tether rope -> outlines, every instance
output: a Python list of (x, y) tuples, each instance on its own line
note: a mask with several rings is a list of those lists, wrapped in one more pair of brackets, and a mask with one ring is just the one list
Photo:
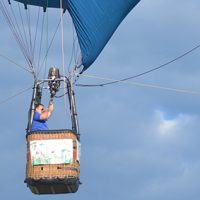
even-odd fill
[[(64, 28), (63, 23), (64, 25), (63, 20), (63, 9), (62, 0), (60, 0), (60, 20), (61, 28), (60, 26), (61, 30), (61, 44), (62, 60), (62, 73), (65, 74), (65, 59), (64, 44)], [(67, 103), (66, 95), (64, 95), (64, 107), (67, 115), (68, 112)], [(66, 92), (66, 78), (64, 81), (64, 85), (63, 94), (67, 93)], [(69, 108), (70, 112), (72, 111)]]
[(7, 97), (6, 99), (0, 101), (0, 105), (4, 104), (5, 103), (6, 103), (12, 99), (18, 96), (31, 89), (32, 89), (33, 86), (28, 86), (30, 87), (26, 88), (15, 94), (10, 96), (11, 97)]
[(132, 79), (148, 74), (159, 69), (163, 68), (168, 65), (182, 58), (191, 53), (197, 49), (200, 48), (200, 44), (198, 44), (198, 45), (194, 47), (188, 51), (171, 60), (163, 64), (162, 64), (159, 66), (146, 71), (130, 77), (122, 79), (116, 81), (112, 81), (107, 83), (103, 83), (98, 85), (90, 85), (93, 86), (104, 86), (117, 83), (122, 81), (126, 81)]
[[(80, 76), (102, 80), (113, 81), (114, 83), (114, 81), (119, 83), (126, 84), (134, 86), (146, 87), (151, 88), (165, 90), (171, 91), (179, 93), (183, 93), (195, 95), (200, 95), (200, 91), (195, 91), (184, 89), (173, 88), (161, 86), (158, 85), (148, 84), (137, 82), (124, 81), (110, 78), (102, 77), (92, 75), (88, 75), (82, 74)], [(76, 86), (86, 86), (88, 85), (76, 84)]]

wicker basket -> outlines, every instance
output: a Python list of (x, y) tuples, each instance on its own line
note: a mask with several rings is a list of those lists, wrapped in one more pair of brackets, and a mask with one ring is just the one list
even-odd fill
[[(26, 173), (26, 177), (25, 181), (32, 192), (36, 194), (50, 194), (69, 193), (73, 193), (77, 191), (79, 186), (80, 172), (79, 156), (80, 148), (79, 150), (80, 143), (76, 133), (71, 130), (52, 130), (50, 131), (35, 131), (27, 133), (26, 140), (27, 138), (27, 156)], [(47, 154), (51, 154), (53, 151), (46, 148), (44, 148), (44, 144), (53, 144), (59, 146), (60, 142), (65, 142), (67, 141), (71, 142), (71, 161), (67, 163), (60, 162), (52, 162), (48, 161), (45, 163), (40, 159), (38, 163), (34, 163), (34, 157), (33, 153), (37, 153), (39, 148), (40, 148), (39, 144), (43, 144), (43, 151)], [(36, 148), (35, 152), (33, 152), (33, 144), (35, 144)], [(44, 152), (40, 151), (41, 155)], [(52, 145), (50, 146), (52, 149)], [(48, 151), (52, 151), (52, 152), (48, 152)]]

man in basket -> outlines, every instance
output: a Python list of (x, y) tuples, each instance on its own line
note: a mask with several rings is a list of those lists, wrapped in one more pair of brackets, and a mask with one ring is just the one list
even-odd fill
[(48, 130), (47, 121), (50, 116), (51, 116), (54, 109), (53, 100), (53, 98), (50, 98), (49, 104), (47, 109), (45, 109), (43, 104), (40, 103), (35, 106), (35, 110), (33, 118), (32, 126), (32, 130), (34, 131), (41, 130)]

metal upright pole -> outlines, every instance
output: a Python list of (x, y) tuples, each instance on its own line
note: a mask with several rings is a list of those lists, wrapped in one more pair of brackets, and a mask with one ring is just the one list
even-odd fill
[(36, 82), (35, 80), (34, 84), (32, 96), (32, 98), (29, 111), (28, 115), (28, 119), (27, 132), (31, 130), (32, 124), (34, 113), (35, 108), (35, 104), (40, 103), (41, 103), (41, 94), (42, 96), (40, 89), (40, 87), (37, 80)]
[(74, 90), (73, 90), (71, 81), (68, 79), (67, 78), (67, 83), (68, 95), (70, 108), (71, 114), (72, 126), (72, 130), (74, 130), (79, 137), (80, 132), (79, 134), (79, 127), (77, 114), (76, 110), (75, 97)]

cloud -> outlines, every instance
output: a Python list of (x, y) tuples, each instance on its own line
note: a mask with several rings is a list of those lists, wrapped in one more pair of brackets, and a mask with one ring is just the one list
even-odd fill
[(158, 110), (157, 109), (156, 114), (158, 117), (159, 122), (158, 123), (158, 132), (163, 135), (176, 133), (176, 132), (180, 130), (184, 127), (188, 125), (191, 122), (189, 121), (193, 121), (192, 117), (191, 117), (187, 115), (181, 114), (176, 115), (178, 116), (170, 116), (165, 112)]

